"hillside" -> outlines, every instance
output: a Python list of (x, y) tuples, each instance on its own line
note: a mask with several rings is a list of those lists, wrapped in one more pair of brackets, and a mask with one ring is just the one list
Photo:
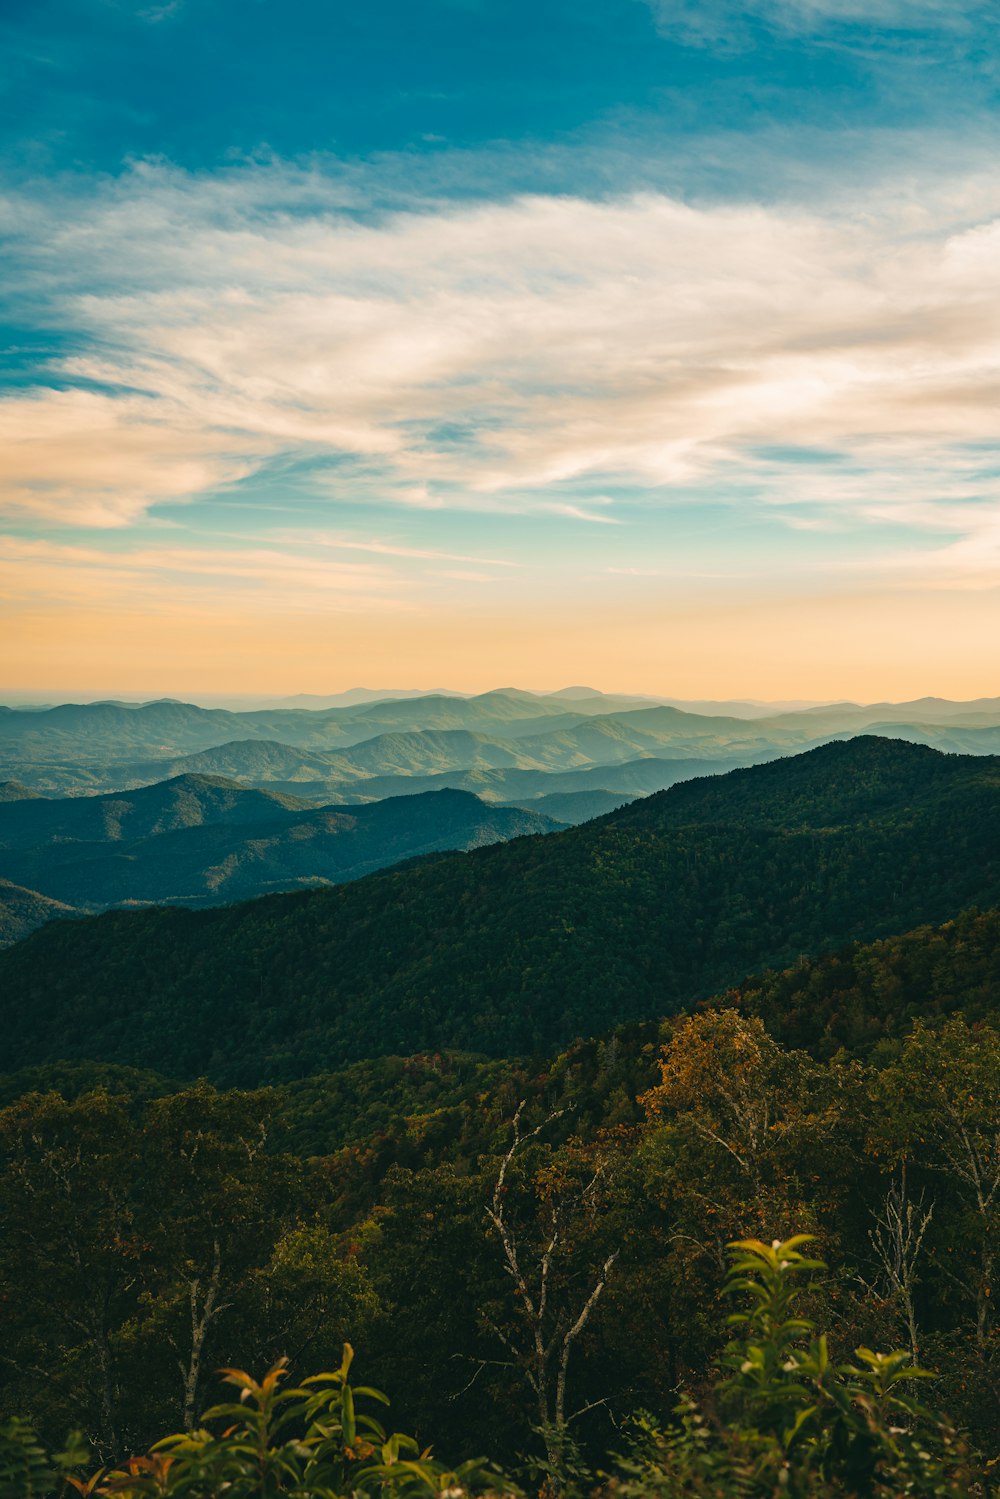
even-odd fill
[(0, 870), (18, 884), (92, 911), (124, 903), (194, 902), (245, 899), (271, 891), (355, 879), (401, 861), (439, 852), (477, 848), (505, 839), (553, 831), (560, 824), (535, 812), (486, 805), (467, 792), (445, 791), (351, 807), (308, 807), (294, 799), (241, 788), (220, 780), (186, 777), (121, 796), (23, 804), (27, 814), (37, 805), (43, 809), (39, 827), (32, 828), (30, 816), (13, 817), (21, 803), (0, 809)]
[(966, 795), (979, 796), (990, 787), (1000, 796), (1000, 758), (948, 755), (903, 741), (864, 736), (830, 744), (814, 751), (717, 776), (693, 778), (621, 811), (616, 818), (617, 827), (679, 828), (694, 824), (734, 824), (751, 827), (834, 830), (845, 824), (864, 825), (884, 817), (917, 818), (921, 811), (956, 803), (956, 815)]
[(44, 846), (104, 842), (123, 842), (151, 837), (162, 833), (214, 824), (239, 825), (286, 819), (293, 812), (306, 809), (309, 804), (285, 794), (246, 788), (219, 777), (187, 775), (131, 791), (90, 797), (18, 800), (0, 804), (0, 850), (32, 849)]
[(15, 780), (0, 781), (0, 804), (37, 798), (39, 794), (25, 785)]
[(622, 1021), (666, 1014), (742, 980), (747, 973), (951, 917), (968, 905), (1000, 905), (1000, 779), (996, 760), (944, 756), (904, 743), (864, 738), (714, 780), (687, 783), (553, 838), (532, 838), (392, 872), (334, 890), (277, 897), (216, 911), (119, 913), (38, 933), (0, 957), (3, 1023), (12, 1067), (62, 1057), (86, 1057), (229, 1081), (288, 1077), (362, 1058), (445, 1046), (494, 1056), (548, 1050), (578, 1035), (605, 1031)]
[(24, 888), (0, 878), (0, 947), (5, 947), (18, 942), (54, 918), (76, 914), (70, 907), (58, 901), (50, 899), (34, 890)]
[(720, 774), (747, 762), (743, 759), (658, 758), (652, 757), (565, 771), (492, 768), (375, 776), (340, 783), (293, 781), (260, 782), (272, 789), (328, 801), (358, 802), (448, 788), (468, 790), (487, 801), (518, 803), (554, 795), (600, 793), (625, 797), (644, 796), (692, 777)]

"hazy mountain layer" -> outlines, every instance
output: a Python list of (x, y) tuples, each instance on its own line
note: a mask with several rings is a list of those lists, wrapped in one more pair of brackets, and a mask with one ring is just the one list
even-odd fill
[(402, 796), (446, 788), (465, 789), (488, 801), (510, 802), (533, 801), (552, 794), (603, 793), (628, 799), (661, 790), (689, 778), (723, 773), (746, 761), (684, 758), (667, 760), (650, 757), (607, 766), (561, 772), (514, 769), (483, 769), (446, 771), (427, 775), (384, 775), (344, 783), (272, 782), (271, 789), (295, 793), (314, 800), (358, 803), (389, 796)]
[(562, 823), (576, 825), (607, 814), (632, 801), (635, 797), (628, 793), (599, 790), (584, 790), (544, 795), (535, 799), (511, 804), (549, 816)]
[[(538, 812), (486, 805), (469, 793), (450, 790), (347, 808), (312, 808), (291, 798), (243, 788), (215, 779), (184, 777), (165, 784), (107, 797), (17, 802), (0, 806), (0, 871), (18, 885), (49, 898), (90, 910), (131, 902), (204, 902), (245, 898), (278, 889), (351, 880), (403, 860), (438, 852), (476, 848), (504, 839), (555, 830), (560, 824)], [(31, 812), (39, 810), (38, 823), (32, 827)]]
[[(349, 787), (367, 777), (422, 776), (482, 769), (563, 772), (622, 764), (639, 759), (708, 759), (732, 764), (752, 763), (801, 750), (834, 737), (871, 731), (972, 754), (1000, 750), (1000, 700), (984, 699), (964, 705), (926, 698), (910, 704), (842, 704), (777, 713), (760, 710), (758, 705), (734, 704), (734, 712), (704, 711), (574, 689), (545, 696), (506, 689), (468, 698), (443, 693), (348, 703), (332, 708), (272, 707), (239, 712), (167, 701), (141, 705), (110, 703), (0, 711), (0, 773), (40, 792), (87, 794), (161, 781), (182, 773), (222, 774), (252, 783), (322, 782), (326, 788)], [(605, 785), (573, 788), (619, 790), (641, 788)], [(371, 788), (364, 799), (386, 794), (384, 788)], [(701, 704), (699, 709), (722, 709), (729, 705)]]
[(467, 699), (439, 695), (352, 705), (317, 711), (305, 709), (271, 709), (240, 712), (203, 708), (169, 700), (139, 705), (117, 703), (67, 704), (44, 710), (0, 708), (0, 764), (18, 760), (60, 764), (120, 763), (140, 759), (161, 759), (195, 752), (238, 739), (263, 739), (307, 749), (326, 749), (354, 744), (386, 732), (459, 729), (475, 732), (503, 732), (507, 736), (538, 732), (552, 719), (567, 725), (584, 716), (637, 707), (637, 700), (617, 698), (547, 699), (511, 690), (494, 692)]
[(1, 1014), (12, 1067), (63, 1054), (235, 1081), (293, 1076), (368, 1056), (447, 1046), (497, 1055), (542, 1051), (625, 1020), (666, 1014), (769, 966), (950, 917), (969, 905), (1000, 905), (1000, 762), (976, 757), (945, 757), (919, 746), (864, 737), (713, 780), (688, 782), (556, 837), (525, 839), (376, 876), (347, 886), (202, 912), (113, 913), (80, 923), (54, 923), (0, 956)]

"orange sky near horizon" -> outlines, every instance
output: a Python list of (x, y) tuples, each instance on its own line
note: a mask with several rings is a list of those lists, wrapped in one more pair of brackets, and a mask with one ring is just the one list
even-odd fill
[(926, 695), (963, 699), (1000, 694), (994, 590), (820, 593), (713, 601), (641, 597), (600, 610), (580, 599), (515, 611), (487, 598), (458, 617), (418, 608), (404, 614), (307, 607), (293, 612), (228, 603), (214, 611), (181, 605), (165, 610), (115, 603), (81, 612), (29, 608), (7, 621), (0, 656), (0, 694), (65, 700), (121, 694), (154, 697), (321, 694), (354, 687), (447, 687), (470, 693), (508, 685), (539, 691), (580, 683), (601, 689), (697, 698), (905, 700)]

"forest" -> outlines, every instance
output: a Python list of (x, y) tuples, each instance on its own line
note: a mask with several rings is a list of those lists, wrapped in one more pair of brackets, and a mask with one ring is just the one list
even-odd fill
[[(91, 1470), (143, 1451), (169, 1432), (197, 1434), (202, 1410), (220, 1398), (216, 1369), (245, 1368), (258, 1380), (285, 1358), (289, 1381), (340, 1368), (348, 1342), (364, 1382), (389, 1394), (393, 1421), (451, 1464), (407, 1479), (420, 1486), (596, 1488), (659, 1494), (987, 1493), (1000, 1443), (995, 1265), (1000, 1217), (1000, 1035), (985, 997), (1000, 915), (970, 913), (958, 921), (769, 974), (676, 1018), (625, 1027), (551, 1056), (503, 1063), (448, 1053), (357, 1064), (338, 1075), (254, 1091), (178, 1085), (153, 1073), (80, 1061), (4, 1078), (0, 1133), (6, 1338), (1, 1359), (3, 1410), (27, 1423), (40, 1452), (71, 1454), (67, 1434), (81, 1432)], [(822, 1327), (830, 1381), (876, 1378), (857, 1349), (900, 1355), (877, 1379), (917, 1366), (934, 1372), (915, 1394), (905, 1382), (882, 1391), (875, 1426), (897, 1396), (918, 1411), (883, 1423), (909, 1433), (942, 1409), (920, 1442), (928, 1470), (903, 1489), (865, 1435), (870, 1487), (855, 1488), (828, 1425), (838, 1401), (803, 1420), (797, 1444), (775, 1418), (782, 1401), (810, 1409), (800, 1389), (734, 1395), (725, 1285), (735, 1242), (758, 1241), (756, 1254), (796, 1233), (813, 1236), (776, 1275), (800, 1280), (801, 1307), (781, 1337), (814, 1360)], [(941, 1003), (916, 1019), (913, 1000), (928, 980)], [(690, 1432), (699, 1420), (714, 1432), (711, 1456)], [(895, 995), (891, 1019), (875, 1024), (882, 994)], [(735, 1399), (741, 1421), (718, 1416)]]
[(67, 1059), (114, 1062), (237, 1087), (286, 1081), (368, 1058), (446, 1048), (500, 1057), (552, 1053), (580, 1036), (599, 1035), (626, 1021), (656, 1019), (743, 981), (750, 974), (955, 916), (964, 909), (1000, 906), (1000, 776), (993, 760), (862, 737), (744, 771), (684, 783), (573, 830), (420, 861), (334, 889), (275, 896), (202, 912), (160, 908), (51, 923), (0, 955), (0, 1010), (9, 1068)]
[(0, 1077), (0, 1295), (0, 1496), (92, 1494), (292, 1495), (512, 1494), (646, 1496), (989, 1494), (1000, 1479), (1000, 1336), (995, 1287), (1000, 1226), (1000, 869), (996, 857), (997, 782), (992, 763), (881, 740), (860, 740), (719, 778), (686, 783), (573, 831), (420, 862), (331, 891), (276, 897), (215, 911), (120, 913), (48, 925), (0, 958), (7, 1069)]

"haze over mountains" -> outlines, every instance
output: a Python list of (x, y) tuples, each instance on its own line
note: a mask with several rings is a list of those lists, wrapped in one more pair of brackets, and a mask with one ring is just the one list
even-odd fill
[(350, 880), (414, 857), (464, 850), (589, 820), (679, 783), (756, 765), (859, 734), (876, 734), (960, 754), (1000, 753), (1000, 698), (958, 703), (930, 697), (907, 703), (813, 705), (775, 712), (777, 705), (705, 702), (685, 705), (576, 687), (544, 695), (507, 688), (469, 697), (450, 692), (381, 694), (367, 689), (240, 710), (165, 700), (142, 704), (111, 702), (0, 709), (0, 943), (15, 941), (51, 916), (137, 903), (207, 904)]
[(931, 697), (905, 704), (837, 704), (778, 712), (758, 704), (676, 704), (575, 688), (544, 696), (507, 688), (471, 697), (443, 693), (406, 697), (369, 697), (329, 707), (275, 707), (238, 711), (176, 702), (67, 704), (46, 709), (0, 708), (0, 778), (19, 781), (36, 792), (65, 795), (127, 789), (186, 774), (222, 775), (256, 787), (290, 788), (314, 801), (352, 802), (448, 786), (472, 791), (492, 801), (533, 800), (551, 793), (582, 790), (634, 795), (664, 788), (692, 772), (677, 761), (705, 761), (709, 773), (796, 752), (836, 737), (871, 731), (968, 754), (1000, 751), (1000, 698), (958, 704)]

